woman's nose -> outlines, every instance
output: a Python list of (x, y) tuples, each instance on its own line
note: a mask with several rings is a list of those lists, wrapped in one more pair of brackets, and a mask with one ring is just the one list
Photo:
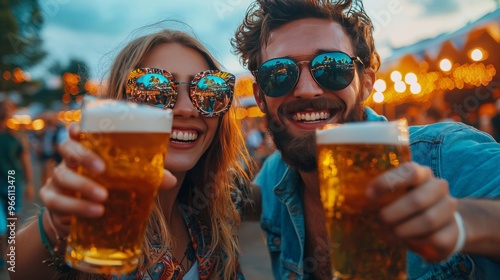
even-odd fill
[(174, 117), (177, 116), (189, 118), (190, 117), (198, 117), (199, 113), (194, 106), (189, 96), (189, 85), (187, 84), (180, 84), (177, 89), (178, 94), (177, 95), (177, 99), (175, 104), (173, 110)]

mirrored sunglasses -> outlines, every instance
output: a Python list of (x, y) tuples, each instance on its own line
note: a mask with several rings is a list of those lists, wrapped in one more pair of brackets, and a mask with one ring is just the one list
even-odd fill
[(230, 73), (217, 70), (207, 70), (196, 74), (191, 82), (176, 82), (171, 73), (163, 69), (151, 68), (138, 68), (130, 72), (126, 86), (126, 92), (127, 100), (137, 103), (149, 104), (157, 107), (174, 109), (178, 94), (177, 87), (181, 84), (189, 84), (189, 97), (193, 105), (202, 116), (207, 117), (214, 117), (223, 115), (230, 107), (233, 99), (235, 76)]
[(309, 63), (309, 69), (312, 76), (318, 85), (328, 90), (337, 91), (344, 89), (350, 85), (355, 75), (355, 68), (354, 61), (358, 62), (362, 65), (364, 64), (359, 57), (352, 57), (343, 52), (337, 51), (318, 54), (310, 61), (301, 61), (297, 62), (288, 57), (274, 58), (265, 62), (253, 73), (260, 88), (268, 97), (280, 97), (286, 95), (294, 89), (299, 79), (300, 73), (300, 69), (299, 64), (305, 63)]

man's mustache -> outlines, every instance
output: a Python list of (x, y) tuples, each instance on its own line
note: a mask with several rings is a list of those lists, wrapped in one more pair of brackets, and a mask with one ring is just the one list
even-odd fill
[(339, 98), (333, 98), (319, 97), (321, 98), (309, 99), (298, 99), (282, 104), (277, 110), (279, 115), (286, 116), (288, 117), (297, 112), (309, 110), (337, 110), (346, 111), (347, 106), (343, 100)]

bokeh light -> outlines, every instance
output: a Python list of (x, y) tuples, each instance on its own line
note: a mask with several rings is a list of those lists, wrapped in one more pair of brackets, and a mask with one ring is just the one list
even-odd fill
[(445, 72), (447, 72), (451, 70), (452, 66), (452, 62), (448, 59), (443, 59), (441, 60), (439, 65), (441, 70)]

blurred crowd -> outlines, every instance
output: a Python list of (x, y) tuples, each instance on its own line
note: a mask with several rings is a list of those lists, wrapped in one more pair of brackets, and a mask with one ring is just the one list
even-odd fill
[(500, 98), (494, 102), (486, 103), (481, 105), (475, 110), (454, 110), (447, 105), (433, 104), (427, 106), (423, 105), (406, 105), (404, 109), (400, 110), (396, 115), (397, 118), (404, 117), (408, 120), (409, 125), (425, 125), (440, 122), (444, 122), (448, 121), (455, 122), (462, 122), (471, 126), (479, 130), (487, 133), (494, 137), (497, 142), (500, 142)]

